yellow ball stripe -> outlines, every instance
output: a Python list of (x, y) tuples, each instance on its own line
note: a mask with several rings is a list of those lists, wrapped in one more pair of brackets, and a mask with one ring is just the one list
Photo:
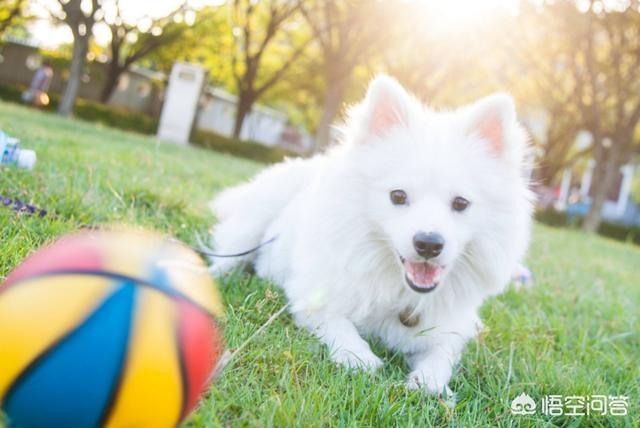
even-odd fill
[[(164, 236), (156, 233), (125, 228), (115, 228), (127, 232), (118, 234), (102, 231), (94, 232), (94, 236), (99, 236), (100, 249), (105, 254), (102, 269), (108, 272), (121, 274), (135, 278), (147, 279), (143, 273), (155, 268), (166, 273), (169, 286), (201, 307), (217, 317), (223, 316), (223, 308), (222, 299), (204, 262), (193, 250), (181, 243), (168, 239)], [(129, 251), (123, 251), (124, 247)]]
[(206, 266), (200, 257), (193, 251), (186, 247), (172, 243), (166, 242), (162, 252), (151, 261), (159, 268), (165, 271), (168, 278), (168, 283), (176, 290), (209, 312), (217, 317), (222, 317), (224, 311), (221, 296)]
[(138, 291), (134, 330), (131, 338), (128, 357), (116, 400), (107, 420), (106, 427), (151, 427), (158, 428), (175, 426), (179, 420), (183, 400), (182, 383), (176, 335), (176, 321), (177, 315), (174, 302), (163, 293), (150, 288), (141, 288)]
[[(45, 276), (28, 280), (12, 285), (0, 292), (0, 359), (2, 366), (0, 373), (0, 401), (18, 375), (36, 358), (46, 349), (81, 323), (107, 295), (114, 291), (113, 281), (105, 278), (73, 275), (69, 276)], [(30, 312), (27, 316), (24, 311)]]

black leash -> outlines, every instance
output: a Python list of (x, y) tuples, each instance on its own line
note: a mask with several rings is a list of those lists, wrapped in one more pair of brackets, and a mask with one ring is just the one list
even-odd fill
[[(33, 205), (24, 202), (18, 199), (13, 199), (0, 195), (0, 205), (12, 209), (18, 213), (23, 213), (29, 215), (36, 215), (40, 217), (45, 217), (49, 212), (45, 209), (39, 208)], [(214, 258), (226, 258), (241, 257), (253, 253), (263, 247), (273, 242), (277, 239), (277, 235), (248, 250), (239, 253), (231, 254), (217, 254), (203, 249), (189, 246), (195, 251), (201, 255)], [(94, 226), (90, 225), (86, 225), (81, 228), (97, 228)]]
[(210, 252), (205, 250), (192, 247), (195, 251), (204, 256), (215, 258), (226, 258), (241, 257), (252, 253), (269, 244), (273, 242), (277, 239), (277, 235), (269, 239), (248, 250), (239, 253), (231, 254), (218, 254)]

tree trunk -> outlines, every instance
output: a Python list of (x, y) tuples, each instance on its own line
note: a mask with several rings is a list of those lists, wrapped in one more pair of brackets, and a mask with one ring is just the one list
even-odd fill
[(233, 138), (240, 139), (243, 124), (246, 117), (250, 112), (254, 101), (251, 97), (244, 94), (240, 94), (237, 103), (237, 107), (234, 125), (233, 132)]
[(339, 79), (327, 79), (328, 86), (326, 95), (323, 104), (323, 109), (316, 133), (315, 140), (315, 152), (319, 151), (328, 146), (331, 142), (331, 125), (338, 114), (340, 110), (344, 96), (345, 91), (349, 78), (345, 77)]
[(73, 113), (73, 109), (79, 88), (88, 50), (88, 45), (89, 37), (76, 34), (74, 37), (73, 50), (73, 54), (70, 67), (69, 77), (66, 84), (65, 90), (58, 106), (58, 114), (65, 116), (69, 116)]
[(123, 68), (112, 59), (112, 61), (109, 65), (104, 85), (101, 91), (100, 97), (100, 101), (105, 104), (108, 103), (118, 83), (119, 78), (126, 69)]
[(592, 189), (593, 189), (590, 209), (584, 220), (582, 227), (584, 231), (591, 233), (597, 232), (602, 221), (602, 208), (607, 198), (607, 193), (616, 182), (617, 175), (621, 166), (617, 161), (615, 156), (611, 155), (606, 161), (604, 159), (596, 163), (592, 179)]

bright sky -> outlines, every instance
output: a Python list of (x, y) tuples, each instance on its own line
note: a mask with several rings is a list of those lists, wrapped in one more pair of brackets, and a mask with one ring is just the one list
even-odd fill
[(425, 13), (435, 14), (438, 18), (438, 22), (441, 28), (447, 31), (459, 31), (471, 23), (480, 21), (489, 17), (499, 10), (506, 10), (512, 13), (516, 13), (518, 9), (519, 0), (416, 0), (423, 3), (425, 8)]
[[(72, 35), (69, 29), (63, 25), (57, 26), (52, 24), (49, 18), (49, 10), (59, 10), (58, 0), (39, 0), (30, 5), (33, 15), (39, 17), (28, 26), (33, 36), (33, 41), (42, 46), (49, 47), (55, 47), (61, 44), (73, 42)], [(137, 22), (146, 18), (156, 18), (166, 15), (177, 8), (184, 0), (120, 0), (121, 8), (124, 19), (130, 22)], [(94, 31), (95, 38), (98, 43), (104, 45), (110, 41), (110, 34), (108, 28), (103, 24), (96, 24)], [(187, 0), (189, 5), (195, 9), (208, 5), (218, 5), (224, 0)], [(114, 12), (113, 4), (114, 0), (106, 0), (104, 8), (107, 15)]]

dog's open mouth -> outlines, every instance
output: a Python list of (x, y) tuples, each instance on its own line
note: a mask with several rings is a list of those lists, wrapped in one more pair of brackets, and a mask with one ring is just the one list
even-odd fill
[(439, 283), (444, 267), (429, 261), (422, 261), (418, 262), (406, 260), (400, 255), (400, 259), (405, 271), (405, 279), (410, 288), (417, 292), (424, 293), (430, 292), (436, 289)]

